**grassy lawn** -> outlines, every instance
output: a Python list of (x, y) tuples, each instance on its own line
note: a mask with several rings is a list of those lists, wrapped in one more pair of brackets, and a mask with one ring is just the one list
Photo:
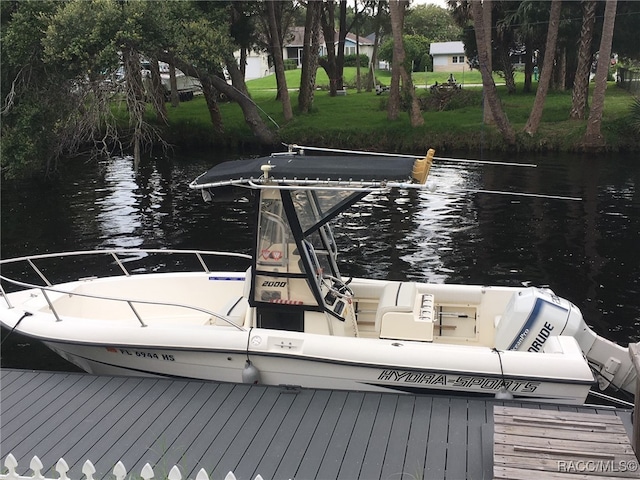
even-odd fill
[[(481, 144), (484, 148), (499, 150), (504, 148), (501, 137), (494, 127), (482, 124), (482, 87), (468, 86), (463, 89), (464, 101), (455, 108), (442, 111), (429, 109), (422, 114), (426, 122), (423, 127), (411, 128), (407, 113), (402, 112), (398, 121), (388, 121), (386, 112), (387, 96), (348, 88), (346, 96), (330, 97), (326, 91), (328, 80), (323, 70), (319, 68), (317, 78), (318, 90), (315, 95), (314, 105), (311, 113), (304, 115), (297, 114), (297, 89), (301, 70), (287, 70), (287, 79), (295, 118), (289, 124), (284, 121), (280, 102), (275, 100), (275, 80), (273, 76), (247, 82), (253, 100), (262, 112), (263, 120), (278, 131), (283, 142), (321, 146), (406, 151), (422, 151), (434, 146), (440, 151), (477, 149)], [(518, 148), (525, 150), (574, 150), (585, 132), (586, 122), (568, 120), (571, 103), (571, 91), (549, 93), (546, 99), (542, 123), (536, 136), (530, 137), (522, 132), (535, 99), (535, 93), (521, 94), (523, 81), (521, 76), (517, 81), (518, 93), (509, 96), (504, 86), (497, 87), (507, 115), (518, 135)], [(221, 103), (220, 108), (224, 123), (224, 133), (213, 133), (204, 98), (200, 96), (175, 108), (169, 108), (170, 124), (169, 141), (188, 146), (219, 145), (233, 147), (238, 144), (253, 143), (253, 137), (245, 122), (239, 106), (234, 103)], [(603, 131), (611, 148), (640, 149), (640, 140), (629, 133), (625, 124), (633, 96), (611, 83), (607, 91), (603, 124)], [(432, 102), (431, 93), (424, 86), (424, 73), (415, 74), (416, 89), (425, 104)], [(427, 83), (447, 81), (448, 73), (436, 74), (428, 72)], [(465, 84), (481, 83), (478, 72), (465, 72), (464, 78)], [(345, 73), (346, 85), (355, 84), (356, 68), (346, 68)], [(377, 77), (380, 83), (388, 85), (390, 81), (390, 72), (378, 72)], [(462, 74), (455, 74), (457, 81), (462, 82)]]
[[(449, 77), (449, 73), (435, 72), (417, 72), (412, 75), (414, 83), (416, 87), (425, 86), (425, 79), (428, 85), (433, 85), (436, 81), (439, 83), (445, 83)], [(276, 82), (275, 75), (271, 75), (263, 78), (247, 81), (247, 85), (250, 91), (265, 90), (271, 90), (276, 89)], [(457, 82), (463, 84), (482, 84), (480, 72), (476, 70), (457, 73), (453, 73)], [(288, 89), (298, 88), (300, 81), (301, 69), (285, 71)], [(345, 67), (344, 72), (344, 76), (345, 84), (354, 88), (356, 84), (357, 69), (354, 67)], [(380, 70), (376, 72), (376, 77), (378, 84), (384, 85), (388, 86), (391, 82), (391, 72), (387, 70)], [(329, 80), (324, 69), (320, 68), (317, 71), (316, 82), (317, 86), (324, 88), (328, 88)], [(361, 77), (364, 81), (367, 72), (366, 68), (361, 68)], [(493, 75), (497, 84), (503, 82), (498, 75)], [(518, 80), (518, 76), (523, 77), (522, 73), (516, 75), (516, 80)]]

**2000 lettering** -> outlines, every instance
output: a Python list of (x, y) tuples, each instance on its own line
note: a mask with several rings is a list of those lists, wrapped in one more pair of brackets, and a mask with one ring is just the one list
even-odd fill
[(282, 288), (286, 287), (287, 283), (283, 281), (265, 281), (262, 283), (262, 287), (273, 287)]

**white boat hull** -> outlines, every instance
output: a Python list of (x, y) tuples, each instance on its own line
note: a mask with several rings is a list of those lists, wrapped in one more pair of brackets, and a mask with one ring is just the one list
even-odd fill
[[(557, 358), (540, 368), (538, 376), (533, 371), (525, 375), (501, 374), (499, 369), (473, 370), (459, 370), (402, 365), (391, 365), (360, 363), (346, 359), (338, 360), (315, 358), (303, 355), (262, 352), (258, 353), (250, 352), (249, 356), (260, 375), (259, 383), (292, 387), (370, 391), (391, 391), (409, 393), (430, 393), (489, 396), (497, 394), (503, 385), (517, 399), (570, 404), (583, 403), (593, 383), (593, 376), (587, 376), (579, 362), (575, 362), (574, 371), (583, 376), (550, 378), (549, 371), (543, 372), (543, 367), (558, 369)], [(198, 351), (161, 348), (154, 348), (77, 345), (45, 342), (47, 346), (64, 358), (92, 374), (173, 377), (237, 383), (242, 383), (247, 356), (242, 350), (216, 349)], [(568, 349), (578, 349), (567, 340), (564, 346)], [(497, 354), (487, 358), (497, 364)], [(435, 356), (443, 352), (429, 352)], [(510, 358), (503, 358), (503, 362), (510, 362)]]
[[(0, 313), (3, 325), (42, 341), (61, 356), (90, 373), (97, 374), (174, 377), (227, 382), (242, 382), (248, 358), (259, 373), (259, 383), (313, 388), (493, 396), (504, 387), (514, 398), (559, 403), (583, 403), (595, 380), (575, 339), (558, 335), (549, 340), (546, 353), (502, 350), (459, 340), (455, 344), (441, 343), (443, 337), (430, 342), (379, 338), (340, 336), (259, 328), (240, 328), (226, 324), (198, 311), (186, 315), (179, 307), (149, 305), (137, 307), (142, 323), (126, 308), (102, 305), (105, 300), (75, 296), (48, 294), (61, 319), (57, 321), (40, 291), (25, 291), (7, 295), (13, 308), (5, 308)], [(211, 274), (155, 274), (81, 281), (59, 286), (61, 290), (112, 295), (117, 291), (138, 292), (149, 301), (154, 299), (173, 304), (186, 302), (189, 296), (201, 298), (204, 292), (195, 285), (215, 283), (219, 292), (234, 296), (242, 292), (244, 277), (242, 273), (219, 272)], [(354, 289), (367, 290), (383, 288), (383, 282), (353, 280)], [(222, 296), (207, 308), (225, 311), (229, 302)], [(243, 326), (254, 313), (248, 307), (239, 321)], [(33, 314), (20, 320), (26, 310)], [(364, 319), (361, 328), (367, 336)]]

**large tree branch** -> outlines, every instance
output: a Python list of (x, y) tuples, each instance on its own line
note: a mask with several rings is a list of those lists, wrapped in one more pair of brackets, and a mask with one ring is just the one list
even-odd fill
[[(195, 67), (182, 60), (171, 55), (165, 52), (161, 52), (158, 56), (159, 59), (167, 63), (172, 63), (185, 74), (191, 76), (201, 79), (201, 83), (204, 78), (217, 90), (225, 95), (230, 99), (238, 103), (242, 110), (247, 124), (260, 142), (266, 145), (273, 145), (277, 143), (277, 135), (268, 128), (260, 116), (258, 108), (248, 95), (235, 86), (228, 84), (225, 79), (219, 76)], [(237, 72), (232, 72), (235, 65), (229, 64), (228, 68), (232, 77)]]

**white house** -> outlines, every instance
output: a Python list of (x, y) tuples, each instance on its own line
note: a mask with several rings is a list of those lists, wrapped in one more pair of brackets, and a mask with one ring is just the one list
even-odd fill
[[(295, 59), (299, 68), (302, 64), (302, 60), (304, 43), (304, 27), (292, 27), (284, 41), (283, 51), (285, 59)], [(359, 44), (359, 48), (360, 54), (367, 55), (371, 60), (374, 45), (373, 41), (366, 37), (362, 36), (357, 37), (353, 33), (348, 33), (345, 39), (345, 43), (344, 50), (346, 55), (356, 54), (356, 45)], [(320, 56), (325, 56), (327, 53), (327, 47), (321, 31), (320, 33)], [(338, 33), (336, 31), (336, 42), (333, 50), (337, 52), (338, 42), (337, 44)]]
[(451, 41), (449, 42), (435, 42), (430, 44), (430, 54), (433, 59), (433, 72), (461, 72), (470, 68), (467, 66), (463, 42), (459, 41)]
[[(251, 50), (247, 54), (245, 80), (250, 80), (264, 77), (274, 72), (273, 67), (269, 63), (269, 53), (262, 51)], [(289, 32), (285, 38), (283, 48), (283, 59), (294, 59), (300, 68), (302, 63), (304, 40), (304, 27), (293, 27)], [(361, 36), (357, 38), (354, 34), (348, 33), (345, 42), (345, 55), (356, 54), (356, 44), (359, 43), (360, 54), (364, 54), (371, 58), (373, 53), (374, 43), (372, 39)], [(327, 50), (322, 33), (320, 33), (320, 55), (325, 57)], [(240, 58), (240, 52), (239, 50), (233, 53), (238, 62)], [(337, 41), (333, 49), (337, 50)], [(368, 65), (362, 65), (365, 69)], [(338, 35), (336, 31), (336, 39)]]
[[(261, 51), (251, 50), (247, 52), (245, 76), (245, 81), (260, 78), (267, 76), (274, 71), (270, 67), (267, 53)], [(240, 50), (234, 52), (234, 56), (239, 63), (240, 58)]]

